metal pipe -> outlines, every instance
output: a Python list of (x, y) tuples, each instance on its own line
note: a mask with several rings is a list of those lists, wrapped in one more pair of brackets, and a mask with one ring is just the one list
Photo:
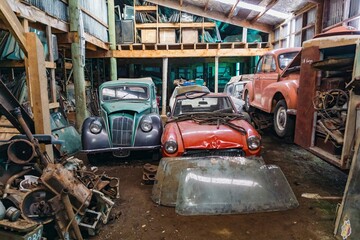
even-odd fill
[(68, 218), (70, 221), (66, 230), (68, 233), (68, 229), (70, 225), (72, 226), (72, 230), (74, 231), (75, 236), (77, 240), (83, 240), (79, 227), (75, 219), (75, 215), (73, 211), (72, 205), (69, 198), (68, 193), (69, 192), (65, 189), (63, 189), (63, 190), (61, 193), (61, 198), (67, 214)]
[(21, 177), (31, 171), (33, 169), (29, 168), (31, 169), (26, 169), (16, 174), (11, 176), (7, 181), (4, 189), (4, 193), (2, 197), (3, 199), (7, 197), (7, 192), (11, 185), (14, 180), (20, 177)]

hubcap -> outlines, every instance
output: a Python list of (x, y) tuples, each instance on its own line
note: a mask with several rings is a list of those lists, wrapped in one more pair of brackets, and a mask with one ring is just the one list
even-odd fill
[(277, 112), (276, 121), (277, 126), (280, 131), (284, 131), (287, 123), (287, 116), (286, 109), (284, 107), (280, 107)]

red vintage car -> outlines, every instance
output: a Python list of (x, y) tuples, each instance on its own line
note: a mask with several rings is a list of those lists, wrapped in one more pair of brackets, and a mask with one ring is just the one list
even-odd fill
[(185, 95), (177, 97), (168, 121), (165, 126), (164, 132), (161, 140), (163, 157), (194, 156), (206, 156), (210, 155), (231, 156), (245, 156), (260, 155), (261, 138), (258, 132), (254, 129), (252, 125), (245, 120), (246, 118), (243, 114), (238, 113), (230, 97), (225, 94), (207, 93), (186, 93)]

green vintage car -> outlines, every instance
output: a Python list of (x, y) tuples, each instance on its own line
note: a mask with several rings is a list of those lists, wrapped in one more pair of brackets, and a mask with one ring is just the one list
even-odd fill
[(116, 157), (125, 157), (129, 156), (131, 151), (149, 151), (153, 154), (153, 158), (159, 158), (160, 141), (163, 129), (162, 122), (159, 113), (156, 97), (155, 86), (151, 78), (130, 78), (126, 79), (120, 79), (103, 83), (99, 88), (99, 97), (101, 113), (101, 117), (90, 117), (85, 120), (82, 127), (82, 142), (83, 152), (87, 153), (89, 158), (94, 158), (97, 153), (111, 152)]

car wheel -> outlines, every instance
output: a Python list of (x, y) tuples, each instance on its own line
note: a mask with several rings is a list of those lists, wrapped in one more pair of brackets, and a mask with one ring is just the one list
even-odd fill
[(253, 109), (250, 105), (250, 98), (247, 90), (245, 93), (244, 102), (245, 100), (244, 107), (245, 111), (248, 112), (253, 111)]
[(274, 110), (274, 129), (276, 133), (279, 137), (288, 137), (292, 135), (294, 130), (294, 120), (287, 112), (287, 105), (284, 99), (277, 102), (277, 103)]

